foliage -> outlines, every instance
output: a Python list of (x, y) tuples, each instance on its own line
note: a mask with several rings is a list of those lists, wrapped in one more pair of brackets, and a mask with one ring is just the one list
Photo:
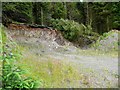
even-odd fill
[(15, 21), (27, 23), (31, 23), (33, 19), (32, 16), (33, 18), (32, 13), (32, 3), (30, 2), (25, 3), (27, 2), (4, 2), (2, 5), (3, 11), (2, 9), (3, 18), (3, 22), (6, 17), (3, 16), (6, 16), (11, 19)]
[(33, 5), (33, 11), (34, 23), (37, 24), (42, 24), (40, 25), (44, 24), (48, 24), (49, 23), (49, 19), (51, 15), (49, 14), (50, 12), (51, 6), (50, 8), (50, 3), (48, 2), (35, 2), (31, 5)]
[(2, 2), (2, 7), (3, 23), (7, 22), (6, 21), (10, 22), (14, 20), (14, 21), (26, 23), (31, 23), (45, 25), (50, 25), (50, 19), (52, 18), (56, 19), (60, 19), (60, 18), (72, 20), (76, 22), (82, 23), (87, 26), (88, 25), (90, 25), (92, 27), (92, 31), (94, 31), (100, 34), (104, 34), (103, 33), (111, 30), (112, 29), (120, 29), (119, 26), (120, 28), (119, 20), (120, 22), (120, 3), (116, 2), (85, 2), (87, 3), (79, 2), (42, 2), (33, 2), (35, 3), (29, 2), (4, 2), (3, 4)]
[(120, 9), (119, 11), (120, 7), (120, 3), (113, 3), (111, 8), (113, 16), (113, 18), (111, 18), (113, 22), (113, 26), (112, 24), (113, 28), (118, 29), (120, 29), (120, 16), (119, 18), (120, 14)]
[[(109, 31), (113, 29), (115, 29), (119, 30), (120, 24), (120, 9), (120, 3), (114, 2), (109, 2), (111, 3), (105, 2), (85, 2), (87, 3), (79, 2), (72, 2), (74, 3), (68, 2), (33, 2), (35, 3), (29, 2), (4, 2), (2, 6), (3, 10), (3, 23), (6, 24), (7, 22), (10, 23), (13, 21), (17, 22), (28, 23), (38, 24), (50, 26), (52, 18), (57, 20), (52, 21), (53, 26), (62, 32), (63, 36), (67, 39), (74, 42), (82, 44), (84, 42), (88, 42), (85, 44), (89, 44), (97, 40), (100, 33), (101, 35), (104, 33)], [(65, 19), (67, 20), (62, 20)]]
[(64, 6), (62, 2), (58, 2), (56, 3), (52, 3), (51, 14), (52, 14), (52, 18), (56, 19), (65, 18), (66, 14), (66, 12)]
[(1, 46), (2, 45), (1, 53), (3, 54), (2, 56), (3, 68), (2, 73), (3, 71), (2, 76), (2, 87), (3, 89), (12, 88), (35, 88), (39, 86), (37, 85), (39, 85), (37, 81), (36, 81), (31, 78), (29, 78), (23, 77), (24, 73), (24, 71), (20, 69), (20, 68), (15, 65), (16, 61), (16, 60), (20, 60), (21, 58), (21, 54), (18, 52), (19, 48), (18, 46), (13, 43), (10, 39), (9, 40), (7, 35), (6, 37), (6, 35), (3, 28), (0, 28), (0, 32), (1, 36), (2, 36), (0, 41), (2, 42)]
[(76, 22), (82, 23), (81, 20), (83, 18), (80, 12), (79, 13), (79, 9), (77, 7), (77, 2), (71, 2), (73, 3), (70, 2), (66, 2), (67, 14), (67, 19), (72, 20), (74, 20)]
[(119, 22), (120, 18), (118, 17), (120, 14), (119, 10), (117, 9), (120, 9), (120, 7), (118, 6), (120, 6), (118, 2), (88, 2), (84, 3), (81, 2), (77, 3), (77, 7), (80, 13), (81, 18), (82, 17), (80, 21), (81, 22), (85, 24), (86, 25), (91, 25), (93, 29), (93, 31), (100, 33), (98, 34), (103, 34), (105, 32), (109, 31), (114, 28), (115, 29), (119, 29)]
[(78, 23), (71, 20), (67, 20), (61, 19), (60, 20), (58, 19), (54, 20), (56, 19), (52, 19), (52, 24), (53, 28), (55, 28), (59, 30), (63, 33), (63, 35), (65, 38), (71, 40), (69, 41), (74, 41), (72, 40), (77, 39), (81, 34), (82, 36), (83, 30), (84, 32), (84, 27)]
[(81, 45), (82, 44), (84, 44), (86, 38), (88, 42), (88, 44), (89, 44), (94, 41), (96, 41), (99, 35), (96, 33), (92, 31), (92, 27), (90, 25), (86, 26), (82, 24), (80, 24), (76, 22), (71, 20), (58, 19), (54, 20), (56, 19), (52, 19), (52, 24), (53, 28), (57, 28), (56, 29), (61, 31), (64, 37), (69, 40), (77, 43)]
[(113, 31), (110, 31), (106, 33), (105, 33), (99, 37), (99, 39), (95, 42), (97, 43), (93, 43), (91, 46), (94, 48), (100, 50), (109, 51), (113, 50), (111, 51), (118, 51), (118, 47), (119, 43), (118, 36), (120, 33), (119, 31), (111, 30)]

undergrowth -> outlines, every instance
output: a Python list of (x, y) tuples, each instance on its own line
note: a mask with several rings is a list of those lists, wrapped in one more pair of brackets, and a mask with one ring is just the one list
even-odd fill
[(53, 28), (57, 28), (56, 29), (61, 31), (64, 37), (65, 38), (69, 40), (70, 41), (74, 42), (74, 44), (77, 40), (77, 43), (81, 44), (84, 43), (84, 39), (86, 39), (90, 42), (96, 41), (98, 38), (99, 34), (94, 32), (93, 31), (91, 26), (89, 25), (86, 26), (82, 24), (80, 24), (77, 22), (71, 20), (57, 19), (52, 19), (51, 21), (51, 25)]
[(0, 55), (2, 66), (1, 65), (2, 69), (1, 78), (2, 85), (2, 89), (5, 90), (9, 88), (10, 89), (21, 88), (21, 89), (26, 88), (26, 89), (39, 87), (39, 83), (28, 76), (29, 77), (24, 77), (24, 73), (25, 73), (21, 68), (14, 64), (17, 60), (20, 60), (22, 56), (20, 52), (19, 47), (11, 40), (9, 36), (8, 37), (5, 31), (5, 28), (2, 26), (0, 26), (0, 44), (1, 42), (0, 47), (1, 47), (0, 49), (1, 55), (0, 53), (1, 57)]
[(120, 32), (118, 31), (113, 30), (111, 31), (110, 31), (106, 33), (105, 33), (99, 37), (99, 38), (95, 43), (91, 44), (91, 47), (100, 51), (112, 52), (116, 52), (114, 51), (118, 52), (118, 48), (119, 44), (120, 43), (118, 39), (119, 37)]

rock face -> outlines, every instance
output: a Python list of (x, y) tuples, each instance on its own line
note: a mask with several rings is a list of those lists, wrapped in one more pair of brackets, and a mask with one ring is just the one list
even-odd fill
[(11, 24), (9, 25), (8, 26), (8, 34), (13, 38), (17, 38), (15, 37), (21, 36), (31, 38), (39, 38), (39, 40), (44, 41), (55, 42), (59, 45), (66, 45), (71, 44), (71, 43), (64, 39), (59, 31), (57, 31), (57, 30), (44, 27), (43, 29), (43, 27), (41, 28), (32, 27), (28, 25), (20, 24)]

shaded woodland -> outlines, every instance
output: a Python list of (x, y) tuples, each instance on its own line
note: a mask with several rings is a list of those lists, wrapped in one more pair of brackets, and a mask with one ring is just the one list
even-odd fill
[(51, 19), (59, 19), (63, 18), (64, 19), (73, 20), (76, 22), (84, 24), (84, 25), (92, 28), (92, 31), (96, 32), (100, 34), (110, 31), (112, 29), (120, 29), (120, 3), (116, 2), (76, 2), (72, 3), (68, 2), (26, 2), (3, 2), (2, 5), (3, 23), (5, 24), (11, 22), (19, 22), (33, 24), (37, 24), (49, 26), (51, 25)]

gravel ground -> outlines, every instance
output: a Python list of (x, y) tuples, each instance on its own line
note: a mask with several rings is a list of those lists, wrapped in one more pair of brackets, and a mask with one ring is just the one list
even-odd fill
[(104, 38), (99, 40), (98, 40), (97, 44), (99, 45), (95, 46), (95, 49), (97, 46), (97, 50), (98, 49), (106, 51), (113, 50), (118, 50), (118, 36), (120, 33), (120, 32), (116, 30), (117, 31), (113, 30), (111, 31), (105, 34), (107, 35), (105, 37), (104, 35), (100, 37)]
[[(109, 57), (105, 55), (103, 56), (91, 56), (83, 55), (83, 52), (79, 52), (78, 48), (77, 48), (73, 46), (61, 46), (57, 44), (57, 43), (53, 41), (54, 42), (48, 41), (43, 41), (37, 38), (31, 38), (21, 37), (17, 37), (16, 40), (19, 44), (29, 48), (29, 51), (34, 54), (37, 54), (38, 56), (42, 55), (42, 54), (47, 56), (48, 57), (55, 58), (56, 60), (60, 60), (66, 63), (72, 64), (73, 66), (74, 67), (85, 75), (88, 80), (89, 86), (95, 88), (104, 88), (108, 87), (117, 88), (118, 86), (118, 57), (114, 57), (114, 58), (110, 56)], [(84, 88), (87, 87), (82, 85), (83, 89)], [(80, 83), (81, 86), (81, 82), (77, 82)]]

